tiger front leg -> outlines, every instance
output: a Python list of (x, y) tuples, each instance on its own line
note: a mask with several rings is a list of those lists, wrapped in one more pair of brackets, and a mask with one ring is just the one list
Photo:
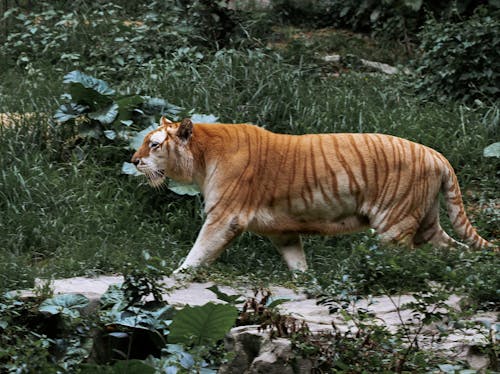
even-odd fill
[(224, 218), (220, 219), (208, 216), (192, 248), (183, 262), (180, 267), (175, 270), (173, 274), (178, 274), (188, 269), (210, 264), (217, 259), (231, 241), (243, 231), (242, 227), (239, 222), (238, 217)]

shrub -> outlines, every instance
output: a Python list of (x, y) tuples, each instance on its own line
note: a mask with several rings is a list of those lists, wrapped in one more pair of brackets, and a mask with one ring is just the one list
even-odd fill
[[(383, 40), (393, 40), (401, 42), (405, 47), (408, 55), (413, 55), (414, 45), (416, 44), (418, 31), (422, 26), (429, 14), (439, 20), (445, 20), (457, 14), (463, 17), (469, 17), (478, 6), (478, 2), (467, 0), (455, 0), (439, 1), (421, 0), (417, 1), (409, 0), (386, 0), (382, 1), (366, 0), (359, 1), (353, 0), (272, 0), (274, 10), (282, 22), (317, 28), (331, 26), (345, 28), (360, 32), (371, 33)], [(496, 1), (483, 1), (482, 3), (492, 9), (498, 9)]]
[(470, 102), (476, 99), (488, 102), (498, 102), (500, 98), (500, 24), (499, 13), (490, 14), (484, 7), (478, 11), (469, 19), (457, 23), (447, 22), (439, 22), (434, 19), (427, 21), (423, 30), (420, 34), (422, 55), (417, 62), (418, 76), (414, 86), (424, 95), (441, 99), (448, 98), (456, 99), (466, 102)]
[[(113, 2), (93, 7), (82, 6), (66, 10), (53, 4), (44, 4), (40, 10), (23, 11), (18, 8), (11, 8), (5, 13), (3, 21), (9, 24), (9, 31), (3, 39), (0, 48), (0, 55), (6, 69), (16, 65), (27, 70), (43, 61), (66, 69), (84, 67), (88, 71), (103, 71), (114, 78), (123, 79), (134, 73), (134, 69), (153, 60), (165, 59), (179, 48), (183, 48), (187, 45), (193, 45), (192, 52), (189, 57), (198, 61), (204, 56), (198, 51), (212, 46), (204, 42), (203, 35), (207, 32), (206, 27), (216, 27), (211, 24), (202, 29), (201, 22), (190, 22), (186, 9), (171, 0), (164, 3), (153, 2), (140, 6), (134, 15), (126, 14), (125, 9)], [(203, 19), (203, 14), (196, 13), (195, 20)]]
[(252, 33), (262, 34), (262, 29), (269, 29), (258, 15), (253, 19), (250, 12), (236, 11), (229, 8), (228, 2), (214, 2), (201, 0), (191, 1), (153, 1), (146, 4), (120, 6), (121, 0), (106, 3), (84, 4), (68, 7), (63, 4), (52, 4), (44, 3), (27, 11), (20, 8), (12, 7), (8, 9), (0, 20), (0, 29), (5, 28), (6, 32), (0, 34), (0, 59), (6, 70), (16, 65), (28, 71), (44, 62), (66, 70), (78, 68), (91, 72), (105, 72), (108, 78), (124, 80), (135, 74), (136, 69), (153, 62), (161, 66), (165, 60), (182, 57), (186, 60), (196, 62), (201, 60), (207, 52), (233, 44), (252, 44)]

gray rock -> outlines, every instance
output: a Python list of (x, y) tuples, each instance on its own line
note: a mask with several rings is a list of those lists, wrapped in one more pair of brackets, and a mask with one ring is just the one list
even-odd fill
[(292, 348), (292, 342), (288, 339), (282, 338), (278, 338), (271, 340), (267, 331), (259, 331), (258, 325), (252, 326), (245, 326), (232, 329), (225, 339), (225, 344), (226, 350), (234, 354), (233, 359), (221, 367), (218, 372), (222, 374), (242, 373), (243, 374), (283, 374), (306, 373), (311, 371), (312, 367), (312, 363), (308, 360), (296, 357)]

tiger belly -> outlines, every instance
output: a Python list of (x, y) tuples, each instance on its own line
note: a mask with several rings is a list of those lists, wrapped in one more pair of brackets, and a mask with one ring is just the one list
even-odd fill
[(272, 206), (260, 207), (253, 213), (247, 229), (249, 231), (265, 235), (292, 233), (311, 234), (331, 235), (354, 232), (358, 231), (368, 226), (368, 219), (355, 211), (356, 204), (355, 199), (348, 195), (342, 196), (341, 201), (337, 199), (331, 194), (323, 193), (318, 190), (313, 192), (313, 198), (310, 200), (301, 197), (286, 199), (276, 202)]

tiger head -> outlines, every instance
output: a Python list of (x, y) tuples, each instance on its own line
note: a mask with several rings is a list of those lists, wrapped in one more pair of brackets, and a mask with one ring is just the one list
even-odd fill
[(139, 171), (145, 174), (148, 179), (149, 184), (153, 187), (158, 187), (162, 185), (167, 177), (179, 182), (192, 183), (193, 179), (193, 156), (189, 146), (189, 141), (192, 135), (193, 128), (193, 124), (190, 119), (186, 118), (179, 123), (172, 123), (162, 116), (160, 127), (147, 134), (141, 146), (132, 157), (131, 161)]

